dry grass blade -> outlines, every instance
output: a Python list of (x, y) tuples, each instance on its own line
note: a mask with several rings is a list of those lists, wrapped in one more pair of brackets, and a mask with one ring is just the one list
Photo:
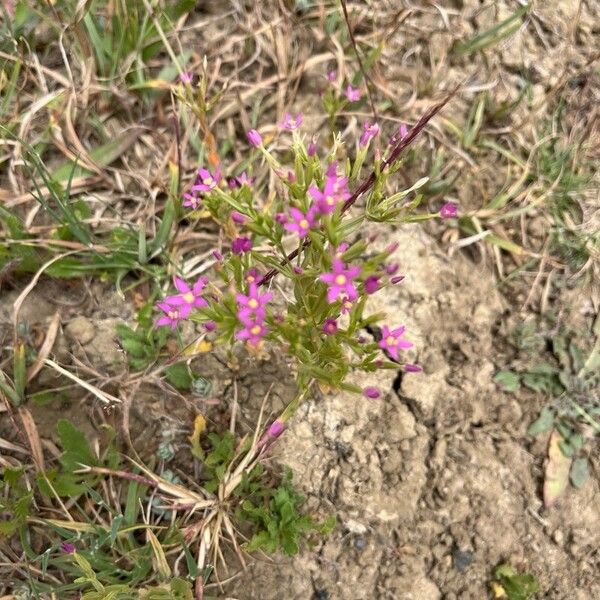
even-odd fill
[(45, 471), (44, 457), (38, 430), (30, 411), (25, 407), (18, 407), (18, 413), (22, 423), (24, 431), (30, 446), (32, 456), (36, 469), (41, 472)]
[(27, 382), (30, 382), (35, 377), (42, 367), (54, 344), (58, 331), (60, 323), (60, 313), (56, 312), (53, 316), (47, 330), (43, 344), (38, 352), (34, 363), (29, 368), (27, 372)]

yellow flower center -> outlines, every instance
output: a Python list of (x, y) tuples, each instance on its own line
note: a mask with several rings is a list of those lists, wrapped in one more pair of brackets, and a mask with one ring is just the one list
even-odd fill
[(326, 204), (330, 206), (333, 206), (335, 203), (335, 201), (333, 197), (329, 196), (326, 199)]
[(259, 335), (261, 331), (261, 327), (259, 325), (255, 325), (250, 330), (253, 335)]
[(299, 223), (300, 227), (303, 229), (308, 229), (309, 227), (309, 223), (306, 219), (302, 219)]
[(258, 307), (259, 305), (257, 300), (253, 298), (249, 300), (248, 304), (250, 308), (254, 309)]
[(347, 281), (346, 276), (341, 274), (335, 278), (335, 283), (340, 286), (345, 285)]
[(169, 318), (173, 319), (177, 319), (178, 317), (178, 311), (176, 310), (172, 310), (174, 311), (170, 311), (167, 313)]
[(397, 339), (391, 336), (388, 336), (385, 341), (387, 346), (395, 346), (397, 343)]
[(214, 182), (213, 178), (209, 176), (203, 180), (203, 183), (208, 186), (212, 185)]
[(195, 298), (194, 299), (194, 295), (192, 292), (188, 292), (183, 295), (183, 299), (188, 303), (193, 303)]
[(249, 275), (246, 277), (246, 281), (249, 283), (253, 283), (255, 281), (255, 277), (253, 275)]

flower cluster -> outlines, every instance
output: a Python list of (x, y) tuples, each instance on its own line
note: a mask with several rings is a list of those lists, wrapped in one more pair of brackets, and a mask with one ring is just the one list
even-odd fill
[(257, 284), (253, 282), (249, 284), (249, 293), (246, 295), (240, 293), (236, 294), (237, 308), (237, 317), (244, 327), (235, 334), (237, 339), (247, 340), (251, 346), (256, 346), (265, 336), (268, 332), (265, 322), (266, 314), (266, 305), (272, 298), (272, 293), (268, 292), (261, 294)]
[(157, 308), (163, 312), (163, 315), (157, 319), (156, 325), (161, 326), (169, 326), (175, 330), (180, 320), (186, 319), (190, 314), (193, 308), (200, 308), (208, 306), (208, 303), (202, 295), (203, 290), (209, 280), (205, 277), (200, 277), (191, 288), (182, 278), (174, 277), (174, 284), (179, 293), (174, 295), (167, 296), (161, 302), (157, 303)]
[[(174, 283), (177, 292), (156, 303), (161, 314), (155, 324), (175, 329), (183, 319), (193, 318), (220, 341), (241, 342), (259, 349), (266, 340), (282, 349), (297, 362), (297, 386), (304, 391), (316, 379), (330, 389), (351, 389), (374, 401), (382, 392), (374, 386), (359, 388), (345, 381), (352, 367), (369, 373), (380, 367), (394, 367), (386, 360), (396, 362), (407, 372), (419, 372), (420, 366), (403, 361), (403, 353), (414, 345), (407, 339), (405, 326), (380, 324), (380, 337), (367, 326), (381, 321), (381, 315), (364, 312), (371, 296), (405, 280), (398, 263), (391, 258), (398, 246), (392, 245), (382, 251), (375, 250), (376, 235), (364, 237), (363, 223), (401, 221), (404, 214), (417, 209), (417, 204), (403, 200), (418, 186), (387, 196), (388, 179), (396, 165), (385, 160), (360, 184), (372, 140), (381, 133), (379, 123), (363, 122), (356, 144), (341, 143), (341, 136), (335, 134), (336, 119), (335, 108), (361, 101), (361, 90), (346, 82), (342, 86), (335, 73), (330, 71), (324, 100), (331, 100), (330, 122), (334, 143), (320, 143), (317, 136), (303, 136), (303, 113), (286, 113), (275, 125), (284, 132), (291, 132), (291, 162), (279, 162), (270, 149), (271, 132), (276, 128), (250, 129), (246, 134), (250, 150), (245, 172), (227, 173), (226, 185), (221, 168), (200, 168), (191, 186), (183, 195), (183, 205), (194, 210), (201, 205), (222, 228), (222, 233), (229, 242), (212, 251), (214, 270), (221, 282), (210, 296), (203, 293), (208, 280), (202, 276), (192, 285), (177, 277)], [(261, 185), (253, 180), (252, 159), (260, 158), (278, 178), (269, 180), (269, 195), (260, 199)], [(411, 129), (403, 123), (392, 137), (384, 156), (394, 156), (399, 142), (414, 139), (418, 123)], [(427, 214), (424, 218), (452, 219), (458, 217), (457, 205), (447, 201), (436, 214)], [(275, 439), (284, 428), (289, 415), (285, 414), (275, 421), (265, 440)], [(273, 310), (274, 291), (279, 289), (277, 311)], [(288, 135), (274, 136), (278, 144), (285, 143)], [(356, 156), (343, 156), (345, 147)], [(182, 78), (182, 83), (189, 86), (192, 78)], [(277, 276), (278, 284), (269, 286)]]
[(204, 193), (212, 191), (217, 187), (221, 180), (221, 172), (220, 168), (217, 168), (213, 175), (207, 168), (200, 168), (197, 173), (197, 177), (191, 189), (191, 193), (189, 192), (184, 194), (184, 199), (183, 206), (195, 209), (200, 205), (200, 199), (197, 193)]

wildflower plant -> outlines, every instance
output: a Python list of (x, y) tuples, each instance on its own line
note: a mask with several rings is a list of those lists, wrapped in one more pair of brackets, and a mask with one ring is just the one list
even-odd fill
[[(380, 398), (380, 390), (371, 386), (364, 389), (347, 380), (352, 371), (372, 373), (379, 369), (403, 369), (409, 373), (421, 370), (406, 359), (406, 350), (412, 346), (406, 325), (369, 312), (368, 300), (384, 288), (401, 282), (393, 244), (382, 251), (373, 251), (360, 233), (369, 221), (387, 225), (440, 217), (456, 217), (454, 206), (446, 205), (440, 215), (420, 212), (418, 189), (428, 181), (423, 178), (409, 189), (387, 193), (398, 185), (393, 176), (401, 164), (401, 154), (452, 95), (426, 113), (410, 130), (402, 125), (385, 151), (381, 151), (381, 128), (377, 122), (364, 121), (356, 140), (344, 140), (337, 133), (326, 143), (304, 131), (303, 115), (288, 112), (267, 130), (277, 132), (279, 146), (289, 146), (290, 164), (282, 164), (257, 127), (246, 132), (248, 162), (259, 173), (261, 166), (251, 163), (255, 159), (273, 173), (278, 184), (275, 196), (246, 174), (227, 173), (226, 165), (200, 167), (194, 180), (181, 198), (184, 208), (207, 210), (229, 240), (212, 254), (215, 259), (209, 276), (192, 283), (175, 278), (175, 292), (156, 304), (160, 314), (155, 325), (173, 328), (186, 319), (204, 324), (215, 342), (229, 347), (243, 342), (253, 354), (275, 347), (291, 360), (299, 394), (264, 434), (264, 444), (276, 438), (316, 381), (322, 388), (347, 390), (368, 399)], [(344, 90), (335, 90), (331, 73), (327, 93), (337, 106), (360, 100), (360, 91), (349, 85)], [(379, 330), (377, 340), (365, 332)]]

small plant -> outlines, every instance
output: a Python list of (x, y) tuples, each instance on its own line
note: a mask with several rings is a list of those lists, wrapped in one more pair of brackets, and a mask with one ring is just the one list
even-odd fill
[(539, 591), (539, 585), (536, 579), (533, 575), (528, 573), (520, 574), (510, 564), (501, 564), (494, 569), (494, 582), (492, 582), (492, 590), (495, 598), (500, 599), (505, 598), (508, 600), (527, 600)]
[[(262, 161), (279, 181), (276, 196), (266, 199), (259, 183), (246, 172), (226, 175), (217, 155), (210, 155), (214, 167), (202, 166), (182, 198), (182, 206), (188, 209), (188, 221), (208, 211), (228, 238), (228, 252), (216, 247), (213, 253), (212, 277), (202, 276), (192, 283), (175, 277), (176, 292), (158, 303), (157, 326), (174, 329), (186, 318), (203, 324), (216, 343), (229, 347), (243, 341), (251, 353), (260, 354), (267, 344), (282, 349), (294, 363), (298, 394), (273, 425), (278, 431), (283, 428), (315, 382), (329, 389), (344, 389), (376, 399), (381, 392), (373, 387), (363, 389), (346, 381), (350, 372), (401, 368), (410, 373), (421, 369), (403, 358), (403, 351), (412, 347), (403, 324), (385, 323), (378, 338), (369, 339), (367, 332), (385, 316), (368, 312), (368, 298), (386, 286), (398, 285), (403, 279), (393, 258), (395, 244), (375, 251), (361, 236), (361, 229), (369, 222), (389, 224), (436, 218), (456, 218), (457, 212), (455, 204), (444, 204), (439, 213), (417, 214), (421, 197), (417, 190), (427, 182), (426, 178), (405, 189), (389, 194), (385, 192), (402, 161), (401, 156), (433, 115), (442, 108), (448, 98), (429, 111), (410, 131), (403, 125), (383, 153), (373, 155), (373, 169), (360, 181), (374, 139), (380, 135), (379, 125), (365, 121), (354, 157), (346, 153), (339, 135), (334, 134), (328, 144), (311, 139), (307, 147), (301, 133), (302, 115), (285, 114), (277, 125), (284, 140), (291, 135), (287, 156), (289, 167), (270, 152), (268, 142), (255, 128), (246, 133), (250, 148), (248, 165)], [(186, 76), (179, 92), (180, 102), (194, 112), (209, 104), (202, 81), (198, 85), (199, 97)], [(329, 89), (327, 98), (333, 115), (340, 105), (335, 92)], [(361, 94), (350, 85), (344, 93), (347, 102), (357, 101)]]
[(494, 377), (495, 383), (504, 391), (513, 393), (523, 386), (553, 399), (541, 410), (538, 417), (528, 428), (528, 434), (534, 436), (550, 431), (548, 454), (545, 474), (544, 499), (546, 506), (551, 506), (568, 486), (569, 482), (578, 489), (584, 485), (589, 473), (588, 459), (585, 450), (586, 443), (600, 434), (600, 397), (598, 391), (600, 384), (599, 372), (600, 362), (600, 318), (593, 326), (593, 332), (596, 336), (596, 344), (587, 352), (580, 346), (581, 334), (558, 326), (550, 321), (551, 329), (545, 334), (538, 332), (532, 322), (521, 326), (514, 332), (515, 345), (527, 356), (537, 356), (548, 345), (553, 362), (539, 363), (522, 370), (501, 370)]

